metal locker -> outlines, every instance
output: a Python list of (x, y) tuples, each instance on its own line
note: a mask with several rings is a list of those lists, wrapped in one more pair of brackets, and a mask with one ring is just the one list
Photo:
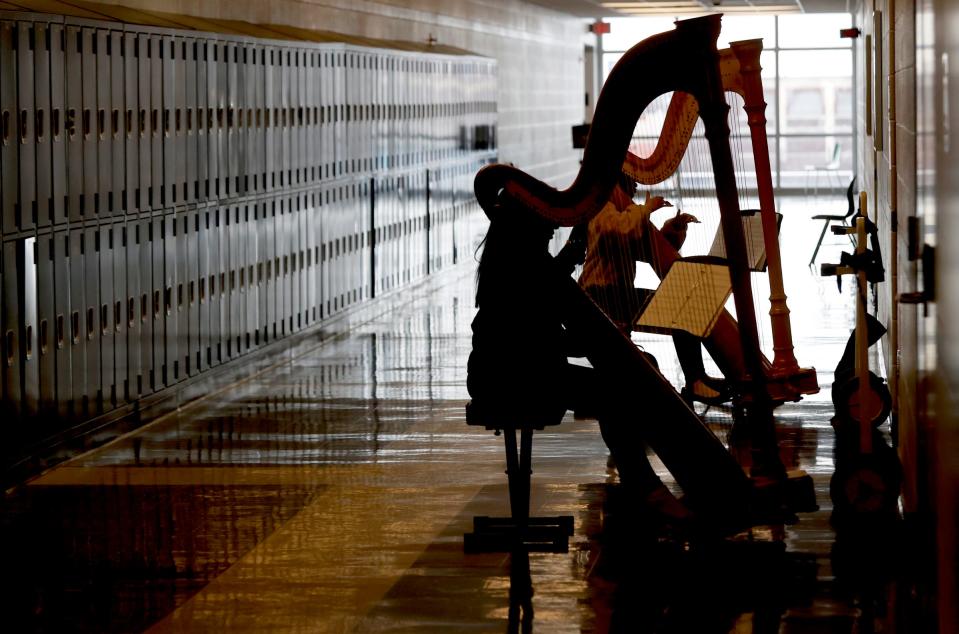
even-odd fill
[(223, 273), (221, 277), (223, 292), (223, 311), (226, 318), (224, 328), (224, 336), (226, 356), (231, 359), (235, 358), (238, 354), (236, 343), (239, 331), (240, 318), (236, 285), (236, 260), (238, 252), (237, 235), (237, 228), (238, 206), (232, 205), (224, 209), (226, 216), (226, 223), (224, 227), (224, 239), (221, 243), (221, 260)]
[(179, 380), (189, 375), (191, 366), (190, 320), (189, 285), (189, 260), (188, 249), (193, 228), (190, 224), (190, 213), (178, 211), (175, 215), (168, 218), (173, 226), (175, 269), (175, 279), (173, 287), (173, 317), (177, 325), (177, 332), (176, 349), (178, 353), (177, 362), (174, 368), (174, 379)]
[(172, 127), (172, 145), (174, 156), (173, 196), (171, 205), (181, 205), (187, 202), (187, 167), (188, 159), (186, 155), (187, 148), (186, 137), (186, 82), (185, 59), (186, 51), (184, 39), (179, 37), (173, 37), (172, 71), (173, 90)]
[(216, 42), (206, 38), (203, 42), (204, 56), (204, 65), (206, 76), (206, 110), (205, 121), (207, 150), (206, 159), (207, 178), (204, 183), (205, 194), (208, 200), (215, 200), (218, 196), (218, 151), (219, 123), (217, 117), (218, 106), (217, 95), (217, 81)]
[(247, 47), (242, 43), (232, 44), (232, 56), (230, 64), (230, 99), (234, 113), (234, 131), (233, 138), (234, 144), (231, 148), (231, 160), (235, 160), (235, 175), (234, 184), (235, 192), (240, 195), (247, 194), (249, 181), (247, 148), (246, 101), (246, 87)]
[(141, 249), (141, 222), (135, 219), (129, 219), (124, 226), (125, 236), (121, 257), (121, 263), (126, 269), (125, 273), (126, 285), (123, 305), (126, 337), (126, 370), (124, 399), (131, 402), (139, 398), (143, 392), (142, 382), (144, 357), (143, 351), (144, 335), (143, 328), (149, 312), (145, 301), (147, 296), (142, 290), (144, 278), (142, 252), (146, 253), (149, 265), (149, 244)]
[(262, 92), (258, 97), (259, 103), (263, 110), (262, 121), (262, 147), (263, 191), (272, 191), (273, 187), (275, 156), (275, 138), (273, 124), (273, 111), (275, 103), (274, 97), (275, 93), (274, 85), (275, 79), (274, 65), (275, 61), (275, 48), (271, 46), (266, 46), (261, 50), (262, 60), (262, 78), (259, 88)]
[(280, 169), (280, 186), (288, 188), (292, 183), (292, 162), (293, 158), (292, 149), (293, 140), (291, 131), (292, 119), (290, 115), (291, 105), (291, 75), (292, 51), (288, 48), (280, 49), (280, 101), (281, 145), (282, 149)]
[(246, 322), (246, 315), (244, 303), (245, 295), (242, 283), (244, 276), (245, 241), (243, 234), (243, 222), (247, 208), (246, 204), (233, 206), (233, 220), (230, 226), (230, 267), (231, 327), (234, 357), (244, 353), (244, 337)]
[(196, 78), (195, 87), (196, 98), (195, 105), (196, 112), (195, 117), (196, 161), (196, 189), (195, 193), (197, 202), (205, 202), (209, 197), (209, 147), (208, 143), (209, 133), (207, 116), (208, 112), (208, 88), (207, 45), (206, 40), (197, 38), (194, 45), (196, 57), (194, 61)]
[(288, 209), (288, 198), (279, 195), (277, 203), (276, 220), (274, 276), (276, 280), (276, 290), (278, 311), (277, 316), (277, 326), (275, 337), (283, 337), (287, 334), (289, 309), (289, 296), (288, 271), (289, 262), (288, 249), (288, 237), (286, 220)]
[(303, 77), (301, 81), (302, 91), (302, 102), (304, 113), (304, 120), (303, 143), (305, 160), (304, 165), (304, 182), (308, 184), (314, 183), (316, 179), (316, 163), (314, 159), (316, 123), (314, 119), (316, 86), (316, 53), (315, 49), (304, 50)]
[(19, 274), (22, 280), (20, 316), (21, 320), (21, 361), (23, 390), (22, 395), (22, 413), (28, 416), (38, 413), (40, 380), (39, 369), (37, 332), (38, 328), (37, 243), (36, 238), (26, 238), (18, 242), (18, 264), (21, 268)]
[(332, 104), (332, 85), (333, 75), (331, 63), (331, 54), (327, 51), (323, 51), (320, 55), (320, 91), (319, 95), (320, 123), (321, 130), (319, 139), (320, 143), (319, 153), (322, 170), (320, 177), (322, 181), (330, 178), (333, 148), (333, 131), (331, 118)]
[(255, 300), (257, 315), (255, 322), (256, 326), (256, 333), (254, 340), (257, 345), (262, 345), (267, 342), (268, 314), (268, 303), (267, 286), (265, 277), (266, 267), (265, 260), (267, 256), (267, 249), (266, 245), (269, 234), (266, 223), (269, 219), (269, 202), (261, 201), (256, 204), (257, 213), (255, 225), (255, 250), (251, 260), (254, 265), (255, 287)]
[(46, 227), (54, 223), (53, 194), (52, 180), (53, 176), (51, 137), (51, 74), (49, 29), (46, 23), (33, 23), (31, 29), (34, 46), (33, 55), (34, 59), (33, 82), (35, 116), (34, 121), (36, 204), (37, 212), (36, 223), (37, 227)]
[(254, 82), (253, 103), (255, 126), (254, 131), (253, 154), (255, 158), (254, 166), (257, 174), (254, 182), (256, 191), (261, 192), (265, 191), (268, 177), (267, 166), (267, 152), (265, 120), (265, 104), (266, 78), (268, 71), (266, 64), (266, 50), (261, 44), (254, 48), (255, 53), (253, 69), (254, 75)]
[(60, 230), (53, 233), (53, 273), (54, 295), (54, 320), (51, 326), (51, 344), (55, 361), (57, 414), (62, 420), (72, 415), (73, 387), (72, 345), (70, 324), (71, 316), (70, 243), (68, 230)]
[(276, 230), (276, 217), (277, 199), (274, 197), (265, 204), (263, 216), (261, 220), (261, 239), (260, 243), (262, 250), (261, 256), (263, 271), (262, 277), (264, 292), (262, 298), (265, 306), (264, 341), (269, 342), (276, 338), (277, 328), (277, 296), (275, 276), (275, 262), (276, 246), (275, 242)]
[(106, 224), (99, 227), (96, 236), (98, 243), (95, 247), (99, 253), (100, 298), (97, 307), (97, 315), (100, 340), (100, 385), (102, 392), (104, 409), (111, 409), (116, 402), (115, 350), (114, 307), (116, 301), (114, 279), (114, 234), (112, 225)]
[[(164, 209), (172, 208), (178, 201), (178, 183), (183, 181), (177, 177), (182, 163), (182, 155), (177, 153), (178, 147), (178, 140), (174, 125), (174, 119), (177, 108), (177, 69), (176, 65), (177, 55), (175, 37), (162, 35), (159, 39), (160, 46), (162, 113), (162, 135), (163, 185), (160, 201)], [(167, 358), (168, 371), (172, 373), (171, 359)]]
[(50, 73), (50, 99), (47, 134), (49, 141), (51, 157), (51, 188), (50, 192), (52, 221), (56, 224), (62, 224), (68, 220), (66, 205), (68, 192), (67, 179), (65, 131), (64, 127), (66, 108), (65, 53), (64, 49), (65, 41), (64, 26), (50, 23), (47, 38)]
[(317, 213), (316, 204), (317, 193), (314, 189), (306, 194), (306, 206), (303, 219), (304, 223), (303, 234), (305, 241), (306, 263), (306, 324), (314, 324), (319, 318), (319, 312), (317, 308), (317, 274), (318, 262), (316, 258), (316, 238), (315, 234)]
[(72, 416), (77, 417), (86, 415), (89, 407), (89, 396), (87, 382), (87, 338), (85, 330), (86, 316), (85, 285), (86, 270), (85, 261), (85, 235), (83, 229), (69, 229), (66, 248), (68, 255), (67, 267), (69, 272), (69, 314), (66, 327), (70, 352), (70, 368), (72, 395), (70, 410)]
[[(137, 71), (137, 84), (130, 89), (136, 90), (136, 145), (139, 157), (136, 163), (137, 181), (133, 196), (136, 209), (141, 212), (151, 209), (153, 162), (153, 133), (151, 117), (153, 113), (152, 90), (151, 42), (149, 35), (142, 33), (129, 33), (130, 37), (135, 38), (135, 52)], [(146, 245), (146, 235), (142, 237)], [(148, 385), (148, 381), (144, 380), (144, 385)]]
[(197, 371), (202, 372), (210, 367), (210, 304), (208, 294), (210, 272), (209, 259), (210, 253), (211, 209), (205, 208), (195, 212), (197, 216), (196, 235), (196, 313), (197, 341), (196, 348), (197, 356), (196, 363)]
[(257, 84), (257, 62), (258, 48), (252, 45), (244, 46), (244, 64), (242, 68), (242, 73), (244, 77), (243, 86), (243, 105), (245, 112), (244, 124), (245, 138), (244, 187), (247, 194), (258, 190), (258, 177), (260, 170), (258, 166), (258, 161), (261, 157), (257, 150), (256, 100)]
[(153, 265), (154, 261), (152, 240), (153, 230), (153, 223), (150, 218), (137, 220), (132, 242), (135, 253), (131, 257), (138, 259), (139, 284), (137, 300), (139, 339), (138, 345), (140, 362), (137, 377), (137, 391), (141, 396), (153, 391), (156, 364), (154, 354), (155, 321), (153, 314)]
[(243, 244), (243, 269), (240, 275), (241, 288), (244, 295), (245, 322), (243, 348), (245, 352), (249, 350), (256, 345), (256, 336), (258, 325), (258, 295), (255, 280), (255, 267), (257, 248), (257, 225), (259, 202), (250, 202), (246, 206), (241, 232), (241, 240)]
[(235, 42), (229, 41), (224, 44), (224, 49), (226, 77), (227, 139), (227, 151), (229, 179), (227, 192), (231, 197), (240, 193), (239, 187), (241, 178), (239, 172), (239, 126), (238, 97), (238, 79), (237, 62), (238, 48)]
[(183, 162), (186, 173), (183, 196), (183, 200), (188, 203), (195, 202), (199, 196), (197, 116), (199, 112), (197, 94), (198, 47), (196, 38), (183, 38), (183, 49), (184, 55), (180, 65), (185, 69), (184, 76), (184, 112), (183, 131), (185, 143)]
[(128, 277), (136, 275), (136, 269), (129, 270), (127, 266), (127, 244), (130, 237), (125, 218), (112, 226), (113, 286), (112, 324), (114, 344), (114, 388), (112, 392), (115, 403), (120, 404), (129, 400), (133, 387), (129, 381), (128, 331), (130, 327), (130, 296), (128, 292)]
[[(164, 40), (158, 35), (150, 35), (147, 51), (150, 67), (150, 115), (151, 153), (150, 160), (151, 170), (149, 195), (151, 208), (155, 211), (164, 210), (166, 201), (164, 174), (165, 167), (164, 158), (164, 143), (165, 139), (164, 122), (164, 61), (163, 54)], [(163, 385), (158, 380), (157, 385)]]
[(86, 403), (85, 414), (90, 415), (102, 413), (103, 395), (103, 388), (101, 370), (100, 324), (100, 270), (99, 233), (96, 227), (88, 227), (84, 229), (81, 244), (84, 274), (84, 311), (83, 320), (86, 354)]
[(221, 339), (223, 316), (219, 280), (220, 267), (221, 215), (219, 206), (209, 209), (210, 221), (208, 227), (208, 233), (205, 241), (208, 247), (208, 255), (207, 262), (209, 279), (207, 286), (209, 313), (209, 339), (207, 357), (209, 365), (214, 366), (219, 364), (221, 360)]
[(299, 242), (298, 229), (300, 210), (300, 195), (291, 195), (287, 215), (287, 230), (289, 254), (289, 302), (290, 309), (288, 313), (289, 319), (290, 332), (297, 332), (302, 321), (300, 304), (301, 300), (300, 272), (298, 265)]
[(15, 35), (15, 22), (0, 21), (0, 98), (0, 211), (2, 215), (0, 235), (14, 233), (18, 229), (16, 217), (19, 183), (17, 128), (17, 68), (16, 51), (14, 47)]
[(166, 385), (167, 351), (166, 339), (167, 335), (165, 312), (165, 255), (164, 232), (165, 227), (164, 218), (155, 215), (151, 220), (149, 238), (152, 253), (150, 306), (152, 323), (153, 361), (150, 379), (150, 389), (155, 392)]
[(282, 107), (282, 67), (283, 49), (278, 47), (270, 48), (270, 77), (269, 88), (266, 93), (268, 105), (272, 112), (272, 116), (268, 130), (268, 144), (267, 153), (271, 155), (270, 189), (275, 190), (283, 188), (283, 171), (284, 167), (283, 156), (283, 135), (281, 111)]
[[(139, 211), (137, 196), (140, 186), (139, 178), (141, 166), (138, 164), (141, 159), (139, 118), (140, 108), (139, 98), (140, 88), (138, 47), (137, 34), (126, 32), (122, 34), (122, 49), (124, 112), (123, 119), (124, 159), (123, 183), (121, 207), (127, 214), (133, 214)], [(131, 392), (136, 391), (131, 386)]]
[(14, 219), (19, 229), (30, 230), (36, 226), (38, 214), (36, 195), (36, 155), (34, 89), (34, 51), (35, 47), (33, 25), (28, 22), (18, 22), (15, 43), (17, 62), (17, 102), (15, 118), (15, 136), (18, 153), (19, 175), (19, 194)]
[(167, 214), (161, 222), (161, 236), (164, 246), (163, 291), (163, 313), (165, 329), (164, 341), (165, 345), (165, 366), (164, 381), (166, 385), (172, 385), (181, 379), (182, 362), (180, 352), (180, 345), (177, 308), (178, 259), (178, 228), (174, 214)]
[[(107, 122), (111, 147), (111, 186), (107, 198), (107, 207), (110, 213), (118, 215), (126, 212), (126, 171), (127, 159), (125, 155), (127, 130), (126, 89), (126, 77), (124, 39), (124, 33), (114, 30), (109, 32), (109, 42), (108, 51), (110, 66), (111, 107)], [(117, 380), (122, 385), (122, 379)]]
[(187, 374), (192, 375), (198, 373), (202, 367), (201, 358), (202, 354), (200, 339), (201, 338), (199, 296), (199, 263), (201, 246), (199, 240), (200, 235), (201, 215), (197, 209), (190, 209), (188, 216), (188, 222), (189, 228), (187, 248), (186, 287), (186, 300), (188, 315), (188, 321), (189, 361), (187, 367)]
[(303, 142), (302, 120), (303, 112), (301, 98), (302, 92), (301, 81), (302, 51), (295, 49), (292, 53), (292, 63), (290, 67), (290, 124), (292, 176), (290, 180), (291, 184), (301, 184), (302, 178), (303, 158), (302, 154)]
[(298, 262), (298, 268), (300, 280), (300, 303), (299, 314), (301, 318), (301, 328), (306, 328), (310, 323), (311, 312), (310, 307), (310, 301), (312, 296), (310, 284), (312, 259), (309, 249), (309, 221), (311, 196), (308, 191), (300, 195), (301, 201), (297, 231), (299, 245)]
[[(97, 164), (96, 164), (97, 182), (93, 200), (93, 213), (102, 216), (112, 215), (112, 209), (109, 203), (112, 199), (112, 173), (114, 164), (112, 154), (112, 134), (110, 128), (110, 116), (113, 106), (112, 98), (111, 63), (112, 54), (110, 31), (103, 29), (98, 29), (91, 34), (94, 39), (92, 52), (95, 58), (96, 85), (95, 89), (96, 105), (92, 114), (92, 134), (96, 141)], [(103, 385), (104, 389), (108, 389), (110, 385)]]
[(216, 189), (218, 198), (230, 197), (232, 190), (230, 180), (233, 175), (230, 171), (230, 160), (228, 139), (230, 122), (228, 118), (228, 69), (227, 62), (228, 48), (226, 42), (218, 41), (215, 46), (214, 60), (216, 64), (217, 100), (217, 129), (218, 185)]
[(35, 268), (36, 282), (35, 288), (37, 312), (36, 321), (36, 342), (35, 355), (37, 359), (39, 380), (39, 412), (56, 415), (57, 407), (56, 381), (55, 310), (54, 259), (55, 249), (53, 233), (45, 232), (37, 236), (35, 244), (36, 254)]

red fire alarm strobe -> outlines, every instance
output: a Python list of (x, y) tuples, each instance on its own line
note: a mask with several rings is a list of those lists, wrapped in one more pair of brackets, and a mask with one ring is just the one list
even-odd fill
[(605, 22), (601, 21), (597, 21), (590, 25), (590, 31), (594, 33), (599, 35), (606, 34), (610, 33), (610, 23)]
[(851, 38), (853, 39), (858, 38), (861, 32), (859, 28), (855, 27), (850, 28), (842, 29), (840, 31), (840, 38)]

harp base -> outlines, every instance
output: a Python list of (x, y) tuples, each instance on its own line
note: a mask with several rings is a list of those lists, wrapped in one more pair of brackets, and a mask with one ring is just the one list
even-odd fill
[(816, 499), (814, 482), (811, 476), (803, 470), (792, 470), (787, 472), (785, 479), (777, 480), (760, 477), (751, 478), (753, 485), (753, 507), (761, 516), (770, 512), (792, 514), (818, 511), (819, 507)]
[(795, 368), (780, 372), (773, 369), (767, 373), (767, 390), (774, 403), (795, 402), (801, 400), (804, 395), (817, 394), (820, 389), (815, 368)]

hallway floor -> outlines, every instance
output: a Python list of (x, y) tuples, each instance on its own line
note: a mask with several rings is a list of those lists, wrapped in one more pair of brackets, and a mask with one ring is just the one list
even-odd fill
[[(622, 537), (634, 530), (616, 507), (616, 477), (594, 420), (572, 419), (534, 437), (533, 514), (574, 515), (576, 529), (567, 554), (533, 553), (526, 561), (503, 554), (463, 554), (463, 538), (474, 516), (508, 513), (502, 440), (464, 422), (466, 359), (470, 349), (473, 267), (469, 262), (324, 328), (323, 336), (300, 343), (292, 360), (282, 361), (225, 390), (211, 393), (138, 431), (67, 462), (9, 493), (2, 503), (3, 614), (15, 631), (444, 632), (520, 630), (545, 632), (832, 633), (866, 632), (889, 618), (881, 599), (884, 559), (877, 554), (868, 570), (843, 558), (830, 523), (829, 479), (833, 470), (830, 383), (852, 321), (851, 283), (842, 288), (805, 267), (820, 227), (807, 218), (823, 210), (796, 198), (784, 200), (783, 250), (796, 353), (801, 365), (817, 367), (821, 392), (776, 410), (784, 461), (813, 475), (820, 509), (791, 526), (759, 526), (733, 543), (702, 550), (658, 540), (639, 542)], [(678, 370), (669, 339), (650, 335), (636, 340), (657, 357), (677, 387)], [(723, 440), (731, 427), (730, 411), (715, 407), (707, 415), (712, 427)], [(835, 261), (843, 244), (829, 235), (818, 261)], [(527, 574), (533, 589), (532, 601), (523, 606), (521, 591)], [(669, 474), (654, 460), (665, 481)]]

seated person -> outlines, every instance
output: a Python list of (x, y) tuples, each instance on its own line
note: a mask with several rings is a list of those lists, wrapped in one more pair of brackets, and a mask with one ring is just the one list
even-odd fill
[(566, 353), (567, 332), (561, 319), (560, 289), (573, 267), (576, 254), (567, 248), (554, 259), (547, 250), (555, 226), (535, 214), (520, 208), (499, 208), (485, 238), (477, 272), (476, 315), (472, 323), (472, 350), (468, 362), (467, 387), (475, 405), (498, 410), (518, 420), (524, 419), (558, 423), (567, 410), (584, 409), (597, 413), (601, 434), (616, 464), (625, 490), (667, 522), (689, 520), (689, 512), (664, 486), (649, 463), (634, 409), (627, 406), (626, 400), (602, 383), (595, 369), (569, 364)]
[[(590, 296), (627, 335), (652, 291), (634, 287), (637, 260), (649, 262), (652, 255), (647, 237), (650, 231), (658, 231), (648, 218), (652, 213), (671, 204), (659, 196), (651, 198), (648, 192), (644, 204), (633, 204), (636, 182), (624, 174), (603, 209), (588, 224), (586, 257), (579, 283)], [(724, 402), (730, 398), (724, 380), (707, 376), (703, 362), (700, 339), (690, 334), (676, 330), (673, 336), (674, 346), (687, 383), (682, 392), (685, 399), (715, 404)], [(687, 224), (698, 221), (693, 215), (678, 212), (663, 225), (662, 234), (678, 251), (685, 240)]]

